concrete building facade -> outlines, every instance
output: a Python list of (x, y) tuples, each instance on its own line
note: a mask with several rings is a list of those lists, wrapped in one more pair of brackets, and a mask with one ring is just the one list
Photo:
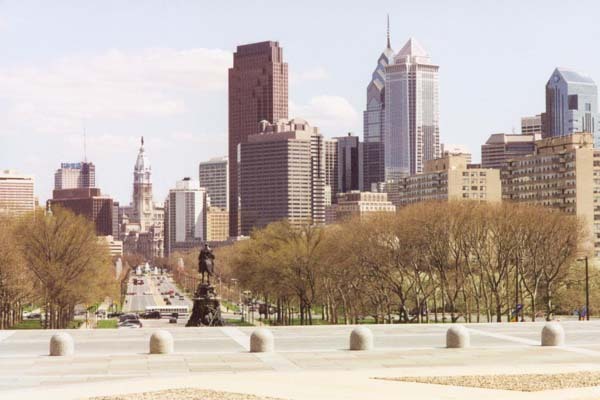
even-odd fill
[(260, 125), (260, 133), (249, 136), (246, 142), (240, 144), (240, 175), (241, 233), (246, 236), (255, 228), (265, 227), (269, 223), (285, 219), (293, 225), (307, 223), (325, 223), (325, 159), (324, 140), (316, 127), (312, 127), (304, 120), (294, 119), (289, 121), (283, 120), (273, 124), (263, 120)]
[(95, 174), (95, 165), (90, 162), (80, 162), (76, 163), (61, 163), (61, 167), (55, 172), (54, 178), (55, 182), (54, 189), (92, 188), (96, 187)]
[[(337, 222), (341, 222), (349, 218), (356, 216), (364, 216), (371, 215), (375, 213), (396, 212), (396, 207), (387, 197), (387, 193), (370, 192), (352, 191), (338, 194), (336, 204), (331, 205), (333, 213), (334, 221), (328, 220), (327, 223)], [(331, 216), (331, 210), (327, 213)]]
[(210, 199), (210, 205), (227, 210), (229, 209), (229, 165), (227, 157), (217, 157), (201, 163), (199, 165), (199, 182), (201, 187), (205, 188)]
[(34, 194), (34, 185), (35, 181), (33, 176), (25, 175), (21, 174), (14, 170), (4, 170), (0, 172), (0, 214), (17, 215), (22, 215), (28, 212), (34, 211), (36, 202)]
[(396, 181), (386, 183), (385, 189), (391, 202), (399, 207), (414, 203), (429, 201), (468, 200), (492, 202), (498, 202), (502, 200), (500, 173), (499, 169), (481, 168), (473, 168), (467, 163), (468, 157), (463, 155), (455, 156), (450, 155), (433, 160), (426, 160), (423, 173), (408, 176)]
[(267, 41), (253, 44), (238, 46), (233, 57), (233, 67), (229, 69), (229, 133), (228, 156), (230, 165), (229, 172), (229, 185), (230, 237), (236, 237), (240, 234), (238, 208), (239, 191), (238, 164), (238, 145), (245, 142), (249, 136), (257, 133), (258, 123), (263, 120), (273, 123), (288, 118), (288, 66), (283, 60), (283, 51), (278, 42)]
[(543, 127), (543, 123), (542, 114), (537, 114), (539, 115), (522, 117), (521, 120), (521, 135), (542, 135)]
[(165, 223), (164, 247), (165, 257), (176, 251), (188, 251), (191, 249), (199, 247), (206, 238), (205, 230), (206, 222), (206, 214), (208, 206), (207, 201), (208, 197), (205, 189), (201, 188), (198, 181), (189, 178), (185, 178), (177, 182), (175, 188), (170, 190), (168, 198), (165, 204)]
[(490, 136), (486, 142), (481, 147), (481, 164), (482, 168), (496, 168), (501, 169), (506, 167), (507, 161), (514, 158), (526, 156), (534, 153), (535, 147), (535, 141), (541, 139), (541, 134), (511, 134), (497, 133)]
[(228, 240), (229, 234), (229, 211), (223, 208), (215, 207), (211, 205), (208, 209), (206, 220), (206, 241), (211, 242), (223, 242)]

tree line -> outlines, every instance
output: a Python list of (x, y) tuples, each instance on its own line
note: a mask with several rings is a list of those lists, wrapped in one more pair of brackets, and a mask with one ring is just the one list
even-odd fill
[[(296, 310), (301, 324), (313, 324), (315, 309), (328, 323), (356, 323), (368, 317), (378, 323), (463, 321), (474, 322), (545, 318), (550, 319), (558, 312), (570, 312), (583, 306), (583, 264), (576, 260), (583, 255), (591, 255), (590, 235), (577, 217), (546, 208), (525, 205), (458, 202), (423, 203), (401, 208), (397, 213), (385, 213), (353, 218), (334, 225), (293, 227), (283, 220), (253, 232), (250, 238), (216, 250), (218, 271), (225, 281), (236, 279), (242, 290), (250, 290), (253, 296), (275, 306), (274, 324), (290, 324)], [(592, 289), (599, 286), (600, 278), (596, 269), (591, 270)], [(592, 304), (600, 303), (600, 299), (593, 291)]]
[(107, 295), (118, 299), (119, 285), (114, 275), (114, 269), (108, 246), (100, 242), (96, 236), (94, 225), (82, 216), (78, 216), (67, 210), (56, 207), (51, 214), (38, 210), (19, 217), (0, 215), (0, 329), (8, 328), (20, 322), (25, 307), (34, 305), (40, 308), (44, 314), (43, 327), (52, 329), (66, 328), (74, 316), (75, 306), (79, 304), (92, 304), (102, 301)]

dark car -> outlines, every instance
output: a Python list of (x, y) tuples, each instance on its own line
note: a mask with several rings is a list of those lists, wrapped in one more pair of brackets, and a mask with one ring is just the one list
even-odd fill
[(144, 319), (159, 319), (161, 318), (161, 314), (159, 311), (155, 310), (153, 311), (146, 312), (141, 314), (140, 317)]
[(135, 314), (124, 314), (119, 317), (119, 322), (123, 322), (131, 320), (135, 320), (139, 321), (139, 317)]
[(175, 323), (176, 325), (177, 321), (177, 318), (173, 317), (172, 316), (169, 320), (169, 323)]

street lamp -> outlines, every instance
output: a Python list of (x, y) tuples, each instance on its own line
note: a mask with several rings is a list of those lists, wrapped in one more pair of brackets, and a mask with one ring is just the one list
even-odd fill
[(589, 296), (589, 275), (588, 260), (588, 256), (583, 257), (585, 258), (580, 258), (576, 260), (579, 261), (585, 261), (585, 294), (586, 300), (585, 298), (586, 304), (586, 319), (588, 322), (590, 317)]

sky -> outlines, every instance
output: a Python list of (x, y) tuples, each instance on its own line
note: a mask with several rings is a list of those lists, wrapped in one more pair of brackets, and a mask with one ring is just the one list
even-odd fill
[(600, 4), (597, 0), (413, 1), (304, 0), (300, 2), (235, 0), (217, 2), (205, 0), (98, 0), (0, 1), (0, 169), (13, 169), (36, 177), (36, 193), (42, 203), (52, 194), (54, 172), (62, 162), (78, 162), (84, 158), (83, 131), (87, 138), (87, 159), (95, 163), (97, 186), (123, 204), (131, 201), (133, 169), (142, 135), (152, 164), (155, 201), (162, 201), (176, 181), (187, 176), (197, 178), (198, 162), (227, 154), (227, 72), (237, 45), (267, 40), (279, 41), (289, 68), (289, 116), (304, 118), (328, 137), (341, 136), (350, 131), (362, 136), (362, 113), (365, 107), (366, 87), (386, 42), (386, 14), (390, 15), (392, 46), (397, 52), (411, 36), (417, 39), (440, 67), (439, 76), (440, 142), (467, 145), (476, 161), (480, 159), (480, 147), (492, 132), (520, 132), (520, 117), (544, 112), (545, 83), (556, 66), (573, 68), (600, 80), (600, 54), (598, 47)]

